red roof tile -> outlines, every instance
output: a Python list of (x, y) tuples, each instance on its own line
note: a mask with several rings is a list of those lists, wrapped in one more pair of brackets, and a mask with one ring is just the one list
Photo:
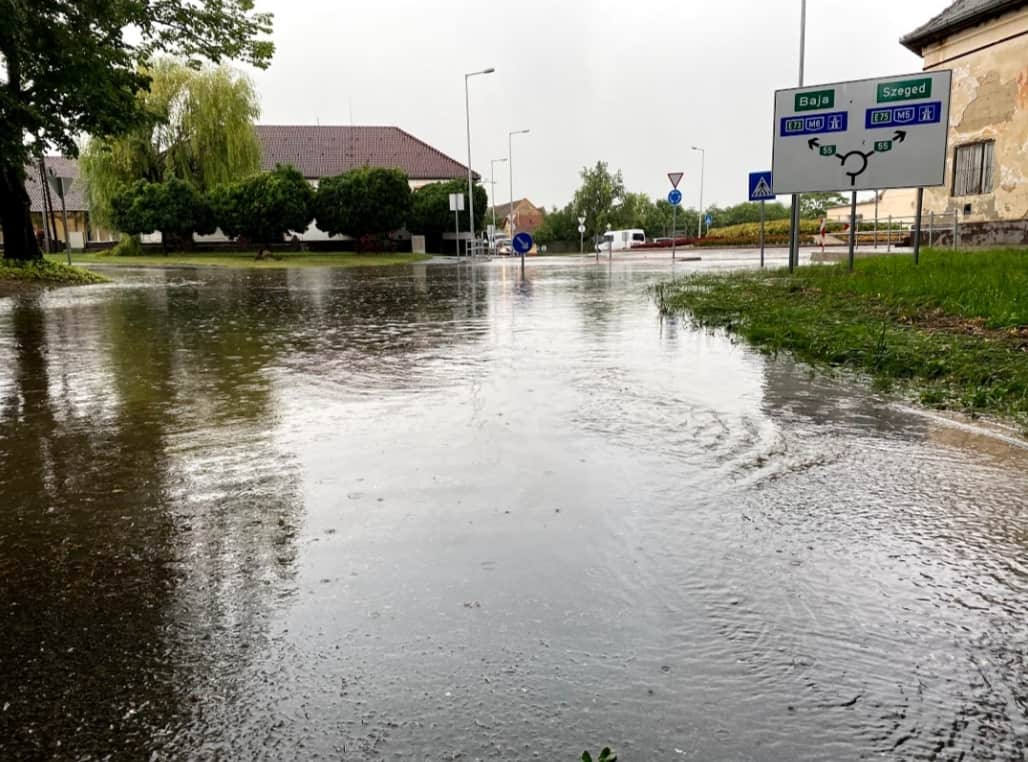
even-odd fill
[(413, 180), (438, 180), (467, 177), (467, 167), (397, 127), (367, 126), (257, 125), (256, 130), (262, 145), (262, 170), (271, 170), (278, 164), (291, 164), (309, 179), (334, 176), (357, 167), (366, 166), (401, 169)]

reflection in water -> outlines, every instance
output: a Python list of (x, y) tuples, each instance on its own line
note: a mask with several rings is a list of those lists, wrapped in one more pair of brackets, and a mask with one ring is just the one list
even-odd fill
[(359, 271), (141, 272), (122, 285), (0, 301), (0, 491), (0, 757), (464, 759), (530, 756), (572, 760), (586, 747), (611, 742), (631, 759), (1019, 758), (1027, 743), (1028, 463), (1015, 447), (977, 444), (844, 380), (827, 380), (657, 314), (645, 290), (670, 266), (574, 260), (532, 262), (523, 281), (517, 261)]

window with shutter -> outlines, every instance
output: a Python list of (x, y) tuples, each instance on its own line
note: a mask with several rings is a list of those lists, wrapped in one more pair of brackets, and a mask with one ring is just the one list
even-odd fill
[(992, 192), (993, 184), (994, 140), (955, 147), (954, 170), (952, 190), (952, 196), (978, 195)]

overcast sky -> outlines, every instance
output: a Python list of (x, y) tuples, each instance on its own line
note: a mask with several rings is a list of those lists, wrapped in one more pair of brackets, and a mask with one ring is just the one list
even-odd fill
[[(601, 159), (622, 170), (627, 188), (661, 198), (669, 188), (666, 171), (683, 170), (684, 205), (699, 205), (700, 154), (689, 150), (693, 144), (707, 149), (704, 203), (725, 205), (745, 200), (747, 171), (770, 168), (772, 91), (797, 85), (800, 0), (523, 0), (511, 3), (479, 0), (258, 0), (258, 8), (274, 12), (276, 56), (269, 70), (253, 74), (263, 105), (263, 124), (350, 124), (354, 124), (398, 126), (465, 163), (464, 73), (493, 66), (497, 73), (471, 79), (472, 165), (488, 181), (491, 158), (507, 157), (507, 131), (528, 128), (532, 134), (514, 137), (514, 195), (548, 207), (567, 203), (578, 185), (580, 169)], [(945, 8), (950, 0), (812, 0), (808, 2), (806, 84), (919, 71), (922, 61), (898, 44), (898, 39)], [(507, 165), (497, 163), (497, 199), (508, 200)]]

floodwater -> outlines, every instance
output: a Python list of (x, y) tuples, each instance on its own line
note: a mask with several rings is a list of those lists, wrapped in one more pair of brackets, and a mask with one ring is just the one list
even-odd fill
[[(516, 264), (424, 265), (367, 271), (118, 271), (118, 284), (0, 299), (0, 759), (568, 760), (610, 743), (625, 760), (1024, 760), (1028, 746), (1028, 453), (1016, 444), (906, 408), (856, 383), (826, 378), (658, 314), (645, 288), (672, 274), (669, 262), (610, 263), (575, 258), (531, 263), (523, 283)], [(676, 273), (728, 263), (677, 264)]]

